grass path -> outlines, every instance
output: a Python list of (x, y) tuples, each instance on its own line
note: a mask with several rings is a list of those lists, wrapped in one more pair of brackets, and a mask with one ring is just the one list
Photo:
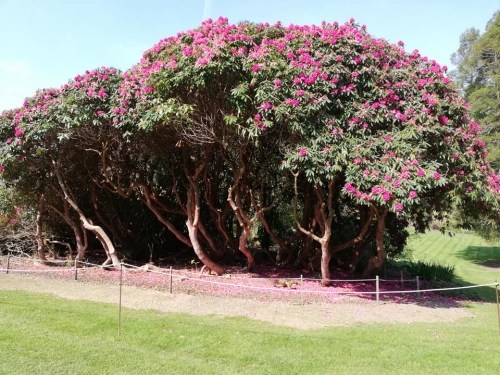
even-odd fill
[[(471, 232), (463, 232), (452, 235), (444, 235), (437, 231), (432, 231), (422, 235), (414, 235), (408, 243), (413, 252), (413, 258), (427, 262), (436, 262), (442, 264), (455, 265), (456, 280), (464, 285), (473, 284), (489, 284), (495, 282), (495, 278), (500, 280), (500, 247), (494, 245), (488, 244), (486, 240)], [(477, 293), (483, 298), (489, 301), (495, 301), (495, 291), (493, 287), (477, 288)]]

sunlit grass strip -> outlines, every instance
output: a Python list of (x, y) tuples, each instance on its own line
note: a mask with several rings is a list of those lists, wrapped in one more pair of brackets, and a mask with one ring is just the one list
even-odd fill
[(378, 324), (356, 324), (352, 326), (303, 331), (279, 327), (245, 318), (225, 318), (205, 316), (193, 316), (124, 309), (122, 335), (117, 335), (117, 305), (65, 300), (46, 295), (15, 291), (0, 291), (0, 373), (11, 374), (210, 374), (380, 374), (493, 374), (500, 365), (498, 329), (494, 305), (470, 305), (474, 317), (446, 323)]

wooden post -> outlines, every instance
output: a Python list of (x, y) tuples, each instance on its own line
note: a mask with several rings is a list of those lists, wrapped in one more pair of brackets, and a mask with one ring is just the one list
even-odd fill
[(379, 277), (377, 274), (376, 279), (376, 302), (379, 302)]
[(303, 276), (301, 273), (300, 278), (300, 304), (303, 305)]
[(401, 287), (404, 291), (404, 281), (403, 276), (403, 272), (401, 269)]
[(6, 272), (7, 274), (9, 273), (10, 259), (10, 252), (8, 253), (7, 264)]
[(499, 332), (500, 330), (500, 313), (499, 296), (498, 287), (499, 283), (497, 279), (495, 279), (496, 298), (497, 308), (497, 312), (499, 324)]
[(172, 290), (173, 288), (172, 284), (173, 280), (172, 270), (172, 266), (170, 266), (170, 275), (169, 290), (170, 294), (172, 294)]
[(121, 336), (121, 317), (122, 297), (122, 288), (123, 268), (123, 263), (120, 263), (120, 267), (119, 292), (119, 312), (118, 331), (118, 335)]
[(420, 294), (419, 281), (419, 276), (416, 276), (416, 280), (417, 290), (418, 291), (417, 293), (419, 300), (421, 296)]
[(78, 280), (77, 275), (78, 277), (77, 272), (77, 260), (75, 257), (74, 268), (74, 273), (75, 281), (77, 281)]

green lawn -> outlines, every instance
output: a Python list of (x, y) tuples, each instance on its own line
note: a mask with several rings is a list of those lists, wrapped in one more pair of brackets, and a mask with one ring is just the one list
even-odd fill
[[(437, 231), (431, 231), (423, 235), (414, 235), (409, 242), (409, 247), (412, 249), (414, 258), (427, 262), (436, 262), (442, 264), (455, 265), (456, 281), (464, 285), (475, 284), (487, 284), (494, 283), (496, 279), (500, 280), (500, 246), (489, 244), (482, 238), (472, 232), (463, 232), (450, 235), (444, 235)], [(495, 301), (495, 291), (494, 287), (477, 288), (475, 291), (484, 299), (491, 302)]]
[[(0, 374), (142, 374), (260, 374), (399, 374), (495, 374), (500, 367), (500, 337), (496, 305), (489, 303), (466, 303), (473, 316), (452, 322), (397, 324), (364, 324), (304, 331), (281, 327), (241, 317), (235, 318), (160, 313), (155, 311), (122, 310), (122, 335), (118, 336), (118, 309), (116, 305), (59, 299), (48, 295), (18, 291), (0, 291)], [(500, 274), (490, 268), (499, 258), (500, 251), (473, 234), (463, 233), (451, 237), (432, 232), (411, 240), (414, 257), (426, 261), (455, 264), (459, 281), (468, 284), (491, 283)], [(495, 289), (490, 288), (482, 294), (491, 296)]]
[(474, 318), (465, 318), (453, 323), (378, 324), (330, 328), (311, 331), (300, 331), (242, 318), (199, 317), (177, 314), (166, 314), (150, 311), (124, 310), (121, 337), (117, 332), (117, 306), (90, 302), (65, 300), (41, 294), (15, 291), (0, 291), (0, 374), (236, 374), (475, 374), (495, 374), (500, 366), (500, 340), (495, 306), (491, 304), (474, 304), (469, 307), (474, 314)]

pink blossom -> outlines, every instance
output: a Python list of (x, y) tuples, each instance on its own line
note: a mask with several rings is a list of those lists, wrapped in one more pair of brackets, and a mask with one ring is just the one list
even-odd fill
[(355, 190), (354, 186), (351, 185), (353, 184), (348, 183), (347, 182), (344, 186), (346, 190), (352, 193), (354, 193), (356, 189)]
[(433, 177), (435, 180), (439, 180), (441, 177), (440, 173), (436, 172), (437, 173), (434, 173)]
[(305, 149), (300, 149), (299, 154), (301, 157), (305, 157), (307, 154), (307, 150)]
[(391, 142), (392, 141), (392, 137), (390, 136), (386, 136), (385, 139), (386, 142)]
[(417, 171), (417, 175), (421, 177), (425, 176), (425, 171), (422, 169), (418, 169)]
[(413, 199), (417, 198), (418, 195), (417, 195), (416, 191), (410, 191), (409, 194), (409, 198)]
[(383, 178), (386, 179), (384, 180), (388, 182), (392, 180), (392, 177), (389, 175), (387, 175)]
[(388, 192), (384, 192), (382, 196), (382, 199), (387, 202), (388, 201), (391, 199), (391, 194)]
[(280, 79), (276, 79), (275, 81), (274, 79), (274, 83), (275, 89), (280, 89), (282, 82)]
[(404, 209), (403, 205), (398, 203), (398, 204), (395, 205), (395, 207), (396, 211), (400, 212), (401, 211)]
[(300, 97), (304, 95), (304, 90), (300, 90), (302, 89), (298, 90), (297, 89), (296, 95)]
[(1, 164), (0, 167), (0, 172), (4, 170), (4, 168)]
[(102, 110), (98, 110), (97, 113), (98, 116), (101, 116), (104, 112)]
[(361, 163), (361, 159), (358, 157), (354, 159), (353, 163), (356, 165), (362, 164)]
[(393, 185), (395, 187), (400, 187), (401, 185), (401, 184), (399, 180), (394, 180)]
[(445, 116), (438, 116), (439, 121), (442, 125), (446, 125), (448, 122), (448, 118)]
[(271, 108), (272, 106), (270, 102), (264, 102), (261, 106), (261, 107), (263, 110), (267, 110)]
[(7, 144), (10, 144), (12, 141), (11, 137), (10, 139), (9, 137), (6, 141)]
[(102, 99), (106, 98), (107, 96), (106, 92), (104, 88), (101, 88), (98, 93), (98, 96)]

